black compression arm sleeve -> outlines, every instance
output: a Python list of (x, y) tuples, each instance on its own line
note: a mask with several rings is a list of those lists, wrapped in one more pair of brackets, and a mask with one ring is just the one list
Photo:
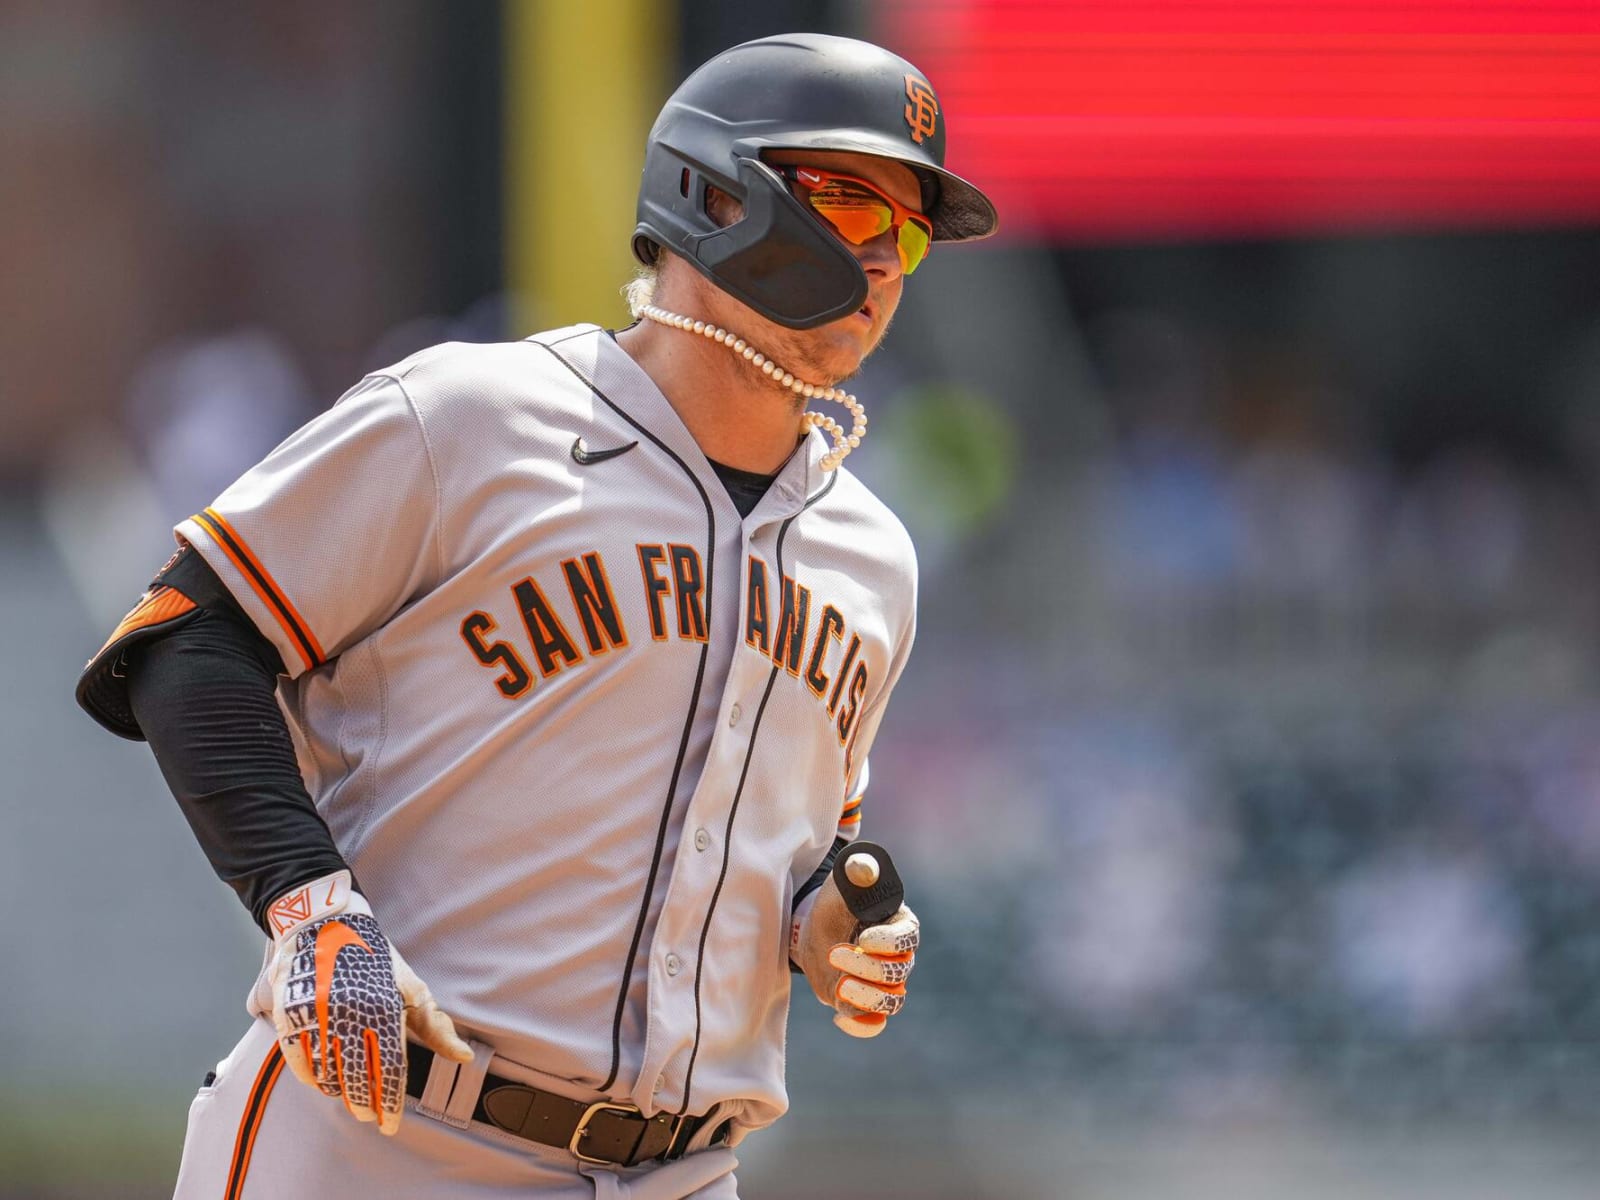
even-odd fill
[[(168, 783), (216, 874), (233, 888), (264, 929), (267, 905), (299, 884), (347, 867), (303, 783), (284, 716), (275, 701), (277, 653), (258, 631), (222, 608), (204, 607), (194, 620), (130, 653), (128, 691), (133, 712)], [(185, 593), (207, 591), (185, 579)], [(176, 583), (170, 571), (164, 581)]]

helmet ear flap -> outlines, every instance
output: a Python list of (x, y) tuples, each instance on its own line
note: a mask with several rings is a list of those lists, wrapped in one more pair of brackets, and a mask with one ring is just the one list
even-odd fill
[[(632, 242), (632, 250), (636, 260), (647, 267), (658, 265), (661, 245), (641, 228), (635, 232)], [(680, 168), (678, 188), (679, 196), (687, 202), (695, 190), (699, 174), (686, 164)], [(709, 215), (705, 210), (710, 184), (702, 181), (697, 185), (700, 196), (700, 215), (709, 219)]]
[[(676, 246), (693, 265), (725, 291), (770, 320), (792, 328), (812, 328), (856, 311), (868, 296), (868, 281), (855, 256), (796, 200), (779, 174), (753, 157), (738, 158), (738, 180), (744, 216), (727, 226), (682, 238)], [(636, 247), (653, 232), (642, 226), (635, 234)], [(701, 190), (695, 204), (704, 205), (704, 186), (695, 178), (690, 187)]]

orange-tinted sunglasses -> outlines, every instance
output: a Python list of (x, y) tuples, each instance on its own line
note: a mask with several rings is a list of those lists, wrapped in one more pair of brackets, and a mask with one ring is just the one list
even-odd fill
[(784, 165), (776, 168), (782, 177), (802, 188), (812, 209), (849, 243), (860, 245), (893, 229), (903, 275), (911, 275), (927, 256), (933, 236), (931, 222), (927, 216), (903, 205), (866, 180), (807, 166)]

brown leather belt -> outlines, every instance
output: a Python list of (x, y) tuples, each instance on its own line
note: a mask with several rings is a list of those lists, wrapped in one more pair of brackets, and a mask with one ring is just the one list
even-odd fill
[[(589, 1103), (572, 1099), (487, 1073), (471, 1117), (512, 1134), (548, 1146), (567, 1149), (582, 1161), (634, 1166), (650, 1160), (668, 1161), (680, 1158), (697, 1132), (707, 1123), (708, 1115), (679, 1117), (664, 1112), (648, 1118), (631, 1103), (604, 1101)], [(408, 1044), (407, 1094), (420, 1100), (435, 1056), (425, 1047)], [(711, 1139), (717, 1145), (727, 1137), (726, 1122)]]

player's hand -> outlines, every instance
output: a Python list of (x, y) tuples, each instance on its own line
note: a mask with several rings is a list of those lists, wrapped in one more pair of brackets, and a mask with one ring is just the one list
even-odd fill
[(350, 872), (342, 871), (296, 889), (270, 906), (269, 919), (275, 934), (274, 957), (268, 969), (273, 1019), (286, 1065), (298, 1079), (342, 1101), (357, 1120), (378, 1123), (380, 1132), (391, 1135), (398, 1130), (405, 1102), (406, 1034), (452, 1061), (468, 1063), (474, 1055), (416, 975), (384, 936), (364, 898), (350, 890)]
[(873, 1037), (882, 1031), (888, 1019), (904, 1006), (907, 979), (913, 968), (921, 933), (916, 915), (904, 905), (886, 922), (859, 929), (831, 875), (795, 920), (791, 933), (791, 955), (820, 1001), (835, 1010), (834, 1024), (852, 1037)]

